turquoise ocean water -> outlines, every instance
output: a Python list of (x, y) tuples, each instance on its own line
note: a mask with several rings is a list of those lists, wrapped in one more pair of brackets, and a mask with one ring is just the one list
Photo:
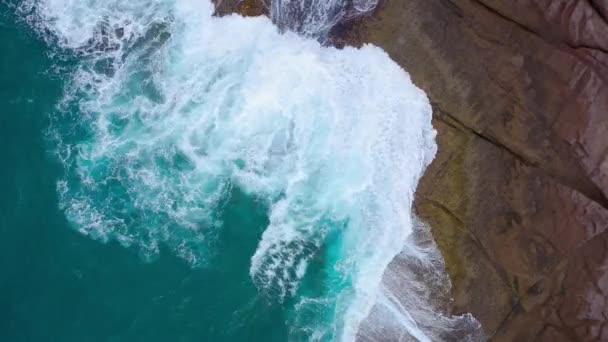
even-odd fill
[(285, 341), (286, 335), (283, 313), (279, 305), (270, 305), (256, 297), (256, 290), (249, 278), (248, 269), (250, 255), (255, 251), (257, 240), (267, 222), (264, 206), (236, 191), (226, 205), (221, 240), (229, 240), (213, 267), (195, 269), (165, 250), (154, 262), (143, 262), (136, 250), (123, 248), (114, 242), (103, 244), (85, 237), (72, 229), (58, 205), (56, 183), (60, 179), (62, 170), (44, 137), (49, 124), (49, 116), (62, 95), (63, 79), (51, 71), (54, 62), (47, 56), (48, 48), (24, 23), (17, 21), (11, 10), (3, 3), (0, 12), (0, 43), (4, 51), (0, 56), (0, 101), (1, 107), (0, 140), (3, 152), (0, 182), (3, 193), (0, 202), (0, 341), (235, 341), (242, 340)]
[(430, 107), (424, 93), (412, 85), (407, 74), (377, 48), (335, 50), (293, 33), (280, 34), (268, 19), (212, 18), (208, 1), (92, 1), (42, 0), (38, 1), (0, 1), (0, 148), (3, 154), (0, 175), (0, 341), (350, 341), (376, 301), (383, 272), (411, 231), (411, 201), (417, 180), (435, 153), (434, 132), (430, 124)]

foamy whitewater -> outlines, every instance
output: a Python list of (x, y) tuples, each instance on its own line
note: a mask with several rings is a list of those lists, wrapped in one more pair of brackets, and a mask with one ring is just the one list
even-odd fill
[[(212, 17), (213, 5), (206, 0), (106, 0), (40, 0), (25, 3), (21, 10), (50, 44), (73, 53), (81, 59), (66, 90), (56, 122), (72, 122), (70, 126), (54, 124), (49, 130), (65, 168), (65, 178), (57, 184), (61, 207), (78, 231), (100, 241), (114, 240), (139, 249), (144, 258), (153, 258), (164, 245), (195, 267), (206, 267), (212, 256), (222, 252), (213, 244), (222, 226), (218, 213), (234, 187), (266, 203), (270, 220), (251, 259), (249, 275), (260, 291), (275, 302), (291, 302), (291, 339), (353, 341), (361, 324), (379, 300), (387, 300), (381, 280), (390, 262), (404, 247), (413, 227), (412, 202), (417, 182), (436, 152), (430, 105), (424, 93), (413, 85), (408, 75), (378, 47), (333, 49), (289, 31), (282, 34), (268, 18)], [(330, 11), (312, 1), (303, 1), (311, 24), (287, 26), (310, 36), (323, 32), (344, 14), (339, 1), (328, 2)], [(305, 291), (300, 284), (310, 271), (309, 264), (322, 247), (326, 246), (324, 283), (332, 285), (325, 291)], [(294, 0), (274, 2), (275, 21), (285, 23), (286, 8)], [(371, 10), (376, 2), (354, 1), (355, 9), (362, 13)], [(419, 340), (428, 339), (420, 329), (410, 329)]]

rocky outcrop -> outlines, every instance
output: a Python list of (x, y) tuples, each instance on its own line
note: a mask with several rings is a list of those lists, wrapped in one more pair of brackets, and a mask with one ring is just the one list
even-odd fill
[(437, 157), (419, 185), (416, 203), (417, 213), (433, 227), (433, 233), (446, 261), (453, 284), (454, 308), (456, 312), (471, 312), (481, 321), (489, 338), (496, 341), (608, 341), (608, 130), (608, 2), (599, 0), (387, 0), (372, 17), (337, 29), (336, 40), (342, 43), (370, 42), (382, 47), (410, 73), (415, 83), (426, 91), (433, 103), (439, 148)]
[[(471, 312), (481, 321), (488, 337), (494, 341), (608, 341), (608, 2), (603, 0), (385, 0), (373, 16), (337, 26), (332, 34), (335, 45), (371, 43), (381, 46), (410, 73), (415, 83), (428, 93), (434, 108), (434, 124), (438, 132), (439, 153), (419, 185), (416, 202), (417, 214), (431, 225), (435, 239), (445, 259), (453, 284), (454, 312)], [(248, 15), (256, 15), (267, 12), (264, 0), (217, 0), (219, 14), (235, 11)]]

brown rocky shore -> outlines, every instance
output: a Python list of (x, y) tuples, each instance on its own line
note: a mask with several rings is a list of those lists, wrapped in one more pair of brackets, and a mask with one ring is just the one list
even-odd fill
[[(369, 17), (341, 25), (334, 32), (334, 41), (339, 44), (371, 43), (381, 47), (410, 73), (415, 83), (426, 91), (434, 107), (434, 125), (438, 132), (439, 153), (419, 185), (416, 202), (417, 214), (431, 225), (433, 234), (445, 259), (453, 286), (454, 313), (471, 312), (482, 324), (486, 335), (494, 341), (608, 341), (608, 0), (387, 0)], [(263, 7), (255, 7), (256, 1), (245, 1), (246, 14), (263, 14)]]
[(434, 106), (434, 124), (438, 132), (439, 153), (420, 183), (416, 203), (417, 213), (432, 226), (434, 236), (444, 256), (453, 284), (454, 309), (458, 312), (471, 312), (480, 320), (488, 337), (496, 341), (608, 341), (608, 230), (608, 1), (528, 0), (509, 1), (487, 0), (388, 0), (371, 17), (341, 30), (347, 39), (379, 45), (410, 73), (415, 83), (426, 91)]

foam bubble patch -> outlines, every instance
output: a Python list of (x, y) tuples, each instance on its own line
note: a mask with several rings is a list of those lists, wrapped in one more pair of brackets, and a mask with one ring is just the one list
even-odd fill
[[(234, 186), (267, 204), (269, 222), (250, 261), (251, 280), (272, 299), (292, 306), (293, 340), (303, 336), (313, 340), (352, 340), (377, 298), (384, 269), (401, 249), (412, 227), (411, 206), (418, 179), (435, 154), (435, 132), (431, 125), (431, 107), (424, 93), (413, 85), (408, 75), (378, 47), (334, 49), (289, 32), (281, 35), (267, 18), (213, 17), (211, 4), (205, 1), (110, 1), (42, 0), (23, 5), (33, 24), (44, 34), (52, 36), (57, 48), (79, 56), (79, 63), (66, 90), (65, 97), (51, 129), (59, 158), (65, 163), (66, 175), (58, 185), (61, 207), (79, 232), (103, 241), (115, 240), (126, 246), (136, 246), (145, 258), (154, 258), (163, 244), (193, 265), (204, 266), (217, 251), (213, 241), (222, 227), (219, 212)], [(313, 283), (311, 275), (322, 279), (322, 285)]]

